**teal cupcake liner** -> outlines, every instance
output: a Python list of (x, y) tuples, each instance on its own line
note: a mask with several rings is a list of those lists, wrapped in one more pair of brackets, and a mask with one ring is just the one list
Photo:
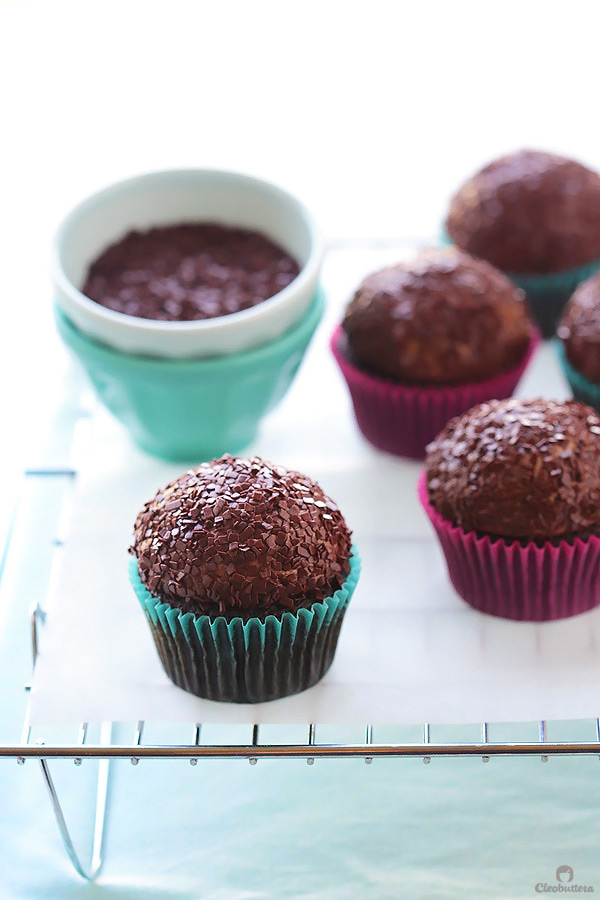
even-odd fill
[[(526, 293), (531, 311), (539, 326), (544, 340), (554, 336), (557, 323), (568, 300), (579, 284), (586, 280), (600, 269), (600, 259), (579, 267), (554, 273), (538, 274), (524, 274), (508, 272), (504, 273), (514, 284)], [(444, 227), (439, 234), (439, 243), (443, 246), (449, 246), (453, 244)]]
[(555, 343), (556, 352), (563, 372), (568, 382), (575, 399), (588, 405), (600, 412), (600, 385), (596, 385), (588, 380), (574, 368), (567, 358), (564, 343), (557, 339)]
[(600, 259), (577, 268), (560, 272), (537, 275), (506, 273), (509, 278), (526, 293), (531, 310), (540, 327), (543, 337), (547, 339), (553, 337), (559, 320), (566, 304), (578, 285), (589, 278), (600, 269)]
[(246, 619), (237, 616), (228, 620), (224, 616), (212, 617), (182, 611), (156, 598), (146, 589), (139, 575), (137, 559), (132, 556), (129, 566), (130, 581), (148, 621), (160, 660), (169, 678), (180, 688), (204, 698), (217, 701), (248, 703), (268, 701), (303, 691), (318, 682), (328, 670), (333, 660), (344, 615), (359, 578), (361, 563), (357, 550), (353, 546), (350, 561), (350, 572), (343, 586), (330, 597), (297, 611)]

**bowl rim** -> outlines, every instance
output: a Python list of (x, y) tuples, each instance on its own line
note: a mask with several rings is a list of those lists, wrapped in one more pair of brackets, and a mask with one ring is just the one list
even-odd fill
[(148, 372), (179, 373), (198, 374), (199, 370), (204, 374), (218, 372), (234, 366), (253, 367), (281, 354), (293, 352), (299, 344), (312, 335), (321, 321), (325, 307), (325, 296), (322, 287), (318, 285), (307, 311), (299, 321), (280, 336), (257, 347), (222, 356), (188, 358), (170, 358), (131, 353), (116, 349), (85, 333), (73, 322), (59, 305), (55, 302), (53, 306), (54, 314), (58, 322), (59, 330), (67, 333), (69, 346), (76, 345), (82, 352), (100, 362), (107, 362), (113, 367), (135, 369)]
[[(182, 167), (149, 171), (110, 184), (84, 198), (65, 215), (57, 227), (51, 246), (50, 264), (52, 280), (57, 291), (67, 296), (71, 302), (90, 317), (118, 328), (124, 328), (139, 335), (146, 334), (176, 333), (191, 334), (199, 332), (206, 334), (242, 326), (249, 321), (263, 318), (285, 305), (290, 297), (306, 289), (318, 277), (324, 254), (324, 242), (321, 232), (308, 208), (292, 193), (269, 181), (233, 170), (208, 167)], [(67, 276), (62, 265), (61, 254), (67, 234), (74, 226), (79, 218), (89, 213), (98, 205), (127, 189), (144, 184), (167, 183), (172, 179), (194, 178), (198, 175), (228, 179), (232, 182), (256, 187), (294, 206), (307, 228), (311, 240), (308, 258), (292, 282), (274, 295), (250, 308), (226, 315), (202, 320), (172, 321), (147, 319), (109, 309), (86, 296)]]

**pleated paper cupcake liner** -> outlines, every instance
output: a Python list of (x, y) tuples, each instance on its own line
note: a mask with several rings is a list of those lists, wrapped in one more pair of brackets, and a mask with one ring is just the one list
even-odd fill
[(596, 385), (588, 380), (574, 368), (567, 358), (563, 342), (557, 339), (555, 346), (561, 367), (570, 386), (575, 399), (587, 404), (600, 412), (600, 385)]
[(586, 280), (600, 269), (600, 261), (595, 261), (580, 267), (561, 272), (538, 275), (530, 275), (507, 273), (508, 277), (519, 287), (525, 291), (532, 312), (539, 326), (544, 340), (553, 337), (559, 320), (568, 300), (579, 284)]
[(549, 621), (564, 618), (588, 611), (600, 604), (600, 537), (591, 536), (585, 540), (577, 538), (572, 542), (562, 541), (555, 546), (548, 541), (540, 547), (536, 543), (520, 544), (467, 532), (444, 519), (429, 502), (424, 472), (418, 483), (419, 499), (432, 523), (445, 556), (450, 579), (458, 594), (472, 607), (482, 612), (507, 619), (529, 621)]
[(363, 372), (351, 363), (341, 350), (342, 328), (338, 326), (331, 337), (330, 347), (349, 387), (357, 423), (364, 437), (377, 448), (399, 456), (420, 459), (424, 458), (426, 445), (433, 440), (450, 419), (465, 412), (478, 403), (493, 399), (504, 399), (512, 396), (540, 341), (539, 333), (535, 333), (520, 363), (511, 369), (485, 381), (450, 386), (434, 387), (406, 386), (388, 381)]
[[(543, 338), (548, 339), (554, 336), (558, 321), (567, 302), (578, 285), (600, 269), (600, 259), (576, 268), (554, 273), (536, 274), (524, 274), (505, 272), (506, 276), (526, 293), (530, 308), (539, 326)], [(439, 241), (442, 246), (450, 246), (452, 242), (444, 227), (439, 234)]]
[(353, 547), (350, 572), (343, 586), (330, 597), (297, 611), (244, 620), (240, 616), (230, 619), (185, 613), (152, 596), (140, 579), (137, 561), (133, 556), (130, 561), (129, 574), (131, 583), (148, 621), (161, 662), (167, 674), (176, 685), (203, 698), (218, 701), (254, 703), (271, 700), (297, 693), (311, 687), (325, 675), (333, 660), (345, 612), (359, 578), (361, 564), (357, 550)]

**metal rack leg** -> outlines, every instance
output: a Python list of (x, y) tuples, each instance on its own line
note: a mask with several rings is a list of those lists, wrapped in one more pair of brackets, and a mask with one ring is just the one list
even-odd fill
[[(83, 864), (76, 850), (68, 828), (49, 767), (47, 759), (40, 759), (42, 774), (49, 793), (53, 809), (59, 830), (64, 846), (73, 866), (80, 876), (86, 880), (94, 880), (99, 873), (103, 863), (103, 849), (106, 826), (110, 759), (99, 759), (96, 796), (94, 826), (90, 863), (87, 867)], [(101, 727), (101, 742), (110, 744), (112, 733), (112, 723), (103, 723)]]

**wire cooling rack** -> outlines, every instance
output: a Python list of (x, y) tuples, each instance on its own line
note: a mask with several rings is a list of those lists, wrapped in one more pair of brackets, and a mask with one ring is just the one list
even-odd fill
[[(469, 728), (474, 740), (449, 742), (435, 738), (447, 729), (426, 722), (415, 726), (417, 738), (411, 741), (389, 742), (378, 740), (378, 734), (386, 730), (365, 722), (361, 730), (361, 740), (351, 743), (319, 740), (326, 724), (305, 723), (303, 740), (293, 743), (273, 743), (262, 738), (268, 729), (257, 724), (247, 727), (247, 739), (235, 743), (221, 744), (207, 742), (201, 722), (192, 722), (177, 726), (177, 735), (188, 734), (186, 740), (169, 743), (155, 743), (144, 739), (154, 724), (142, 720), (132, 723), (110, 722), (94, 723), (80, 722), (60, 729), (61, 741), (47, 740), (31, 725), (27, 700), (30, 684), (25, 684), (23, 722), (20, 737), (4, 742), (0, 733), (0, 758), (14, 758), (20, 766), (33, 759), (39, 764), (64, 846), (74, 868), (84, 879), (93, 880), (102, 868), (112, 760), (129, 760), (134, 767), (142, 760), (179, 759), (193, 766), (206, 759), (247, 759), (252, 766), (265, 759), (305, 759), (309, 766), (322, 759), (358, 758), (371, 765), (381, 758), (419, 758), (428, 765), (437, 757), (477, 757), (487, 764), (494, 757), (538, 757), (543, 764), (553, 756), (600, 756), (600, 718), (585, 721), (586, 740), (550, 740), (546, 721), (533, 723), (532, 740), (494, 740), (495, 723), (482, 722)], [(29, 469), (25, 474), (19, 513), (35, 537), (30, 540), (35, 546), (38, 583), (47, 585), (54, 559), (61, 546), (59, 527), (61, 511), (69, 501), (71, 487), (77, 474), (76, 468), (52, 465)], [(77, 851), (50, 767), (54, 761), (63, 759), (80, 766), (86, 761), (97, 761), (96, 792), (93, 833), (89, 855), (85, 858)], [(75, 432), (90, 415), (80, 397), (81, 388), (74, 373), (70, 371), (63, 387), (63, 400), (55, 421), (53, 434), (55, 457), (67, 458)], [(46, 614), (43, 601), (31, 608), (29, 624), (32, 662), (34, 668)], [(9, 534), (6, 548), (0, 547), (0, 579), (3, 573), (3, 562), (13, 551), (15, 528)], [(26, 565), (27, 547), (15, 552), (20, 569)], [(69, 404), (63, 401), (68, 392)]]
[[(111, 760), (128, 758), (133, 766), (145, 759), (179, 759), (195, 766), (203, 759), (247, 759), (252, 766), (262, 759), (305, 759), (310, 766), (318, 759), (362, 758), (367, 765), (381, 758), (421, 758), (426, 765), (436, 757), (478, 757), (486, 764), (492, 757), (513, 756), (538, 756), (543, 763), (555, 755), (600, 756), (600, 717), (590, 722), (592, 740), (548, 740), (546, 721), (536, 723), (536, 736), (534, 740), (498, 741), (491, 738), (489, 722), (482, 722), (477, 726), (478, 740), (450, 742), (435, 740), (436, 727), (424, 722), (419, 728), (420, 739), (409, 742), (390, 743), (377, 740), (377, 728), (366, 722), (362, 740), (353, 744), (319, 741), (318, 723), (306, 723), (304, 740), (294, 743), (271, 743), (261, 739), (261, 727), (258, 723), (248, 728), (247, 741), (229, 744), (208, 743), (203, 741), (202, 723), (192, 722), (184, 726), (190, 738), (173, 744), (153, 743), (144, 740), (147, 724), (143, 719), (132, 724), (124, 740), (122, 723), (105, 722), (92, 726), (85, 721), (64, 729), (65, 739), (60, 742), (48, 742), (32, 728), (29, 717), (29, 707), (26, 701), (21, 737), (15, 743), (0, 743), (0, 757), (13, 757), (20, 766), (30, 759), (38, 761), (65, 849), (74, 868), (84, 879), (93, 880), (102, 868)], [(51, 762), (58, 759), (72, 760), (75, 766), (81, 766), (84, 760), (98, 760), (93, 836), (88, 862), (77, 850), (63, 810), (51, 769)], [(26, 483), (35, 482), (39, 503), (47, 506), (48, 497), (43, 485), (60, 482), (66, 495), (76, 473), (73, 469), (52, 467), (26, 471)], [(30, 639), (34, 667), (46, 615), (43, 605), (37, 603), (30, 612)], [(52, 533), (51, 522), (43, 539), (54, 548), (61, 544)], [(28, 683), (25, 687), (25, 700), (30, 688)], [(62, 492), (52, 491), (55, 497)]]

